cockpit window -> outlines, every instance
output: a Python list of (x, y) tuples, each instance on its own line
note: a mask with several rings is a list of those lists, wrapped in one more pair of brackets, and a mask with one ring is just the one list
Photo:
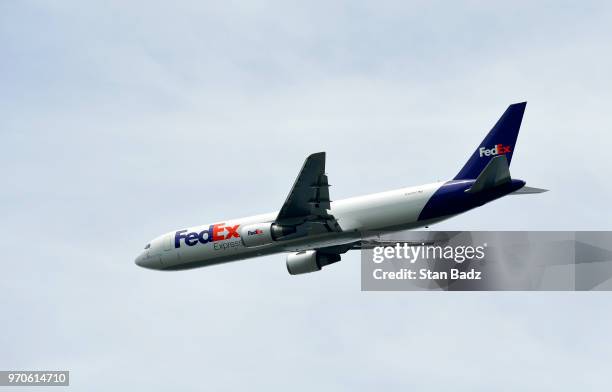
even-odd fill
[(149, 243), (143, 248), (145, 249), (149, 249), (151, 244)]

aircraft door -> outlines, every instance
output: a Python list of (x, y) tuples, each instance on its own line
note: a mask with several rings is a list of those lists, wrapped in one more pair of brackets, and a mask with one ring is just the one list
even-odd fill
[(178, 253), (174, 248), (172, 242), (173, 238), (171, 234), (166, 234), (162, 240), (162, 247), (163, 249), (161, 255), (161, 261), (164, 266), (169, 266), (173, 265), (178, 258)]
[(165, 252), (168, 251), (172, 250), (171, 242), (172, 238), (173, 237), (169, 234), (166, 234), (163, 239), (163, 247)]

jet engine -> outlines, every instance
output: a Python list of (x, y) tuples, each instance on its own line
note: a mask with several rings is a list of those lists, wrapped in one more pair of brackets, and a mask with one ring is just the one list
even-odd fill
[(296, 232), (296, 227), (280, 225), (272, 222), (268, 222), (266, 223), (260, 223), (243, 226), (239, 231), (239, 234), (243, 244), (246, 247), (255, 247), (269, 244), (282, 239), (286, 236)]
[(324, 254), (320, 253), (315, 250), (309, 250), (290, 254), (287, 257), (286, 263), (289, 274), (295, 275), (319, 271), (324, 266), (340, 261), (341, 258), (339, 254)]

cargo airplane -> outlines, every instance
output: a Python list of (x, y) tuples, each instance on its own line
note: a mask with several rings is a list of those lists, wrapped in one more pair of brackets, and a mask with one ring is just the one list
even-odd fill
[(476, 149), (457, 175), (451, 180), (334, 201), (330, 200), (328, 177), (325, 172), (325, 152), (315, 153), (307, 157), (284, 203), (278, 212), (236, 219), (224, 220), (201, 226), (180, 229), (162, 235), (149, 242), (134, 262), (141, 267), (158, 270), (183, 270), (278, 253), (288, 253), (285, 264), (291, 275), (313, 272), (340, 260), (342, 254), (352, 249), (361, 249), (376, 246), (378, 234), (423, 227), (447, 219), (507, 195), (541, 193), (543, 189), (526, 187), (524, 181), (511, 177), (509, 170), (526, 103), (511, 104)]

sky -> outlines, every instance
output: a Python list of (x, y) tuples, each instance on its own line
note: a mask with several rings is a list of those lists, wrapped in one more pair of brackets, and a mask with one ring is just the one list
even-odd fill
[(521, 390), (592, 390), (608, 384), (612, 349), (607, 343), (612, 324), (609, 293), (510, 293), (360, 292), (359, 253), (344, 254), (342, 261), (311, 275), (289, 276), (283, 254), (183, 272), (150, 271), (134, 266), (134, 259), (151, 238), (174, 229), (279, 210), (307, 154), (326, 150), (332, 200), (452, 178), (510, 102), (529, 101), (511, 168), (512, 175), (551, 192), (539, 195), (505, 198), (432, 227), (436, 230), (610, 230), (610, 134), (612, 7), (609, 2), (273, 1), (80, 2), (70, 1), (0, 1), (0, 175), (2, 179), (0, 245), (4, 252), (0, 282), (0, 369), (69, 369), (73, 391), (144, 390), (150, 391), (335, 390), (438, 390), (449, 387), (456, 391)]

